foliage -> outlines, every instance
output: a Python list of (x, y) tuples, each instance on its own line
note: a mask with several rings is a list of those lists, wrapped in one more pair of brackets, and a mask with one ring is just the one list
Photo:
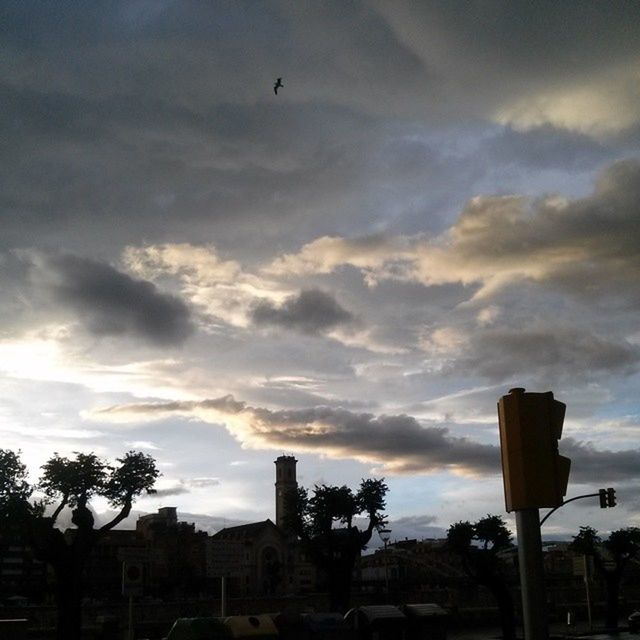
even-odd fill
[(31, 488), (27, 481), (27, 474), (26, 467), (21, 461), (19, 456), (20, 452), (16, 453), (10, 450), (0, 449), (0, 500), (3, 501), (7, 500), (11, 497), (21, 497), (25, 499), (29, 498), (31, 494)]
[[(86, 560), (101, 536), (129, 515), (135, 498), (144, 492), (153, 493), (153, 486), (159, 474), (153, 458), (140, 452), (130, 451), (117, 460), (118, 466), (109, 465), (93, 453), (76, 452), (73, 459), (55, 453), (42, 467), (40, 482), (32, 486), (28, 483), (26, 469), (18, 454), (10, 450), (0, 449), (0, 517), (30, 543), (37, 557), (50, 565), (55, 576), (58, 611), (58, 639), (77, 640), (80, 636), (82, 585), (82, 577)], [(96, 530), (94, 526), (94, 517), (88, 503), (95, 496), (105, 497), (111, 506), (119, 510), (113, 519)], [(66, 537), (55, 525), (58, 517), (64, 508), (70, 508), (76, 529), (73, 536)], [(33, 493), (37, 490), (45, 497), (40, 500), (33, 500)]]
[(610, 570), (615, 571), (625, 567), (629, 561), (640, 556), (640, 527), (630, 527), (612, 531), (607, 539), (603, 541), (594, 528), (587, 526), (582, 526), (570, 544), (570, 548), (576, 552), (594, 557), (595, 563), (602, 573), (606, 573), (607, 569), (604, 563), (608, 554), (616, 565)]
[(327, 536), (340, 525), (344, 525), (347, 529), (352, 529), (354, 518), (363, 514), (368, 517), (367, 530), (370, 536), (373, 530), (384, 525), (386, 521), (383, 512), (385, 505), (385, 498), (388, 488), (383, 479), (362, 480), (359, 491), (354, 494), (352, 490), (346, 486), (315, 485), (311, 498), (306, 489), (299, 487), (287, 496), (289, 518), (287, 525), (305, 541), (320, 536)]
[(573, 537), (573, 539), (569, 546), (569, 548), (578, 553), (589, 555), (594, 555), (597, 549), (601, 544), (601, 539), (598, 535), (596, 530), (589, 526), (581, 526), (577, 535)]
[(511, 540), (512, 536), (502, 517), (494, 515), (488, 515), (473, 524), (467, 521), (462, 521), (451, 525), (447, 533), (447, 546), (458, 553), (463, 554), (470, 554), (479, 549), (490, 552), (494, 555), (514, 546)]
[[(347, 611), (351, 579), (355, 559), (369, 541), (374, 530), (383, 526), (386, 522), (384, 514), (385, 498), (388, 488), (383, 479), (363, 479), (356, 493), (346, 486), (315, 485), (312, 496), (302, 486), (288, 494), (285, 527), (300, 538), (304, 548), (317, 568), (327, 576), (332, 610)], [(359, 516), (368, 518), (366, 526), (360, 529), (353, 522)]]

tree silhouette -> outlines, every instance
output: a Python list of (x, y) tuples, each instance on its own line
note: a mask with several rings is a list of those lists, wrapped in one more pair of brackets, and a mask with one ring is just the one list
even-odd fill
[(626, 567), (631, 560), (640, 557), (640, 528), (632, 527), (616, 530), (611, 532), (608, 539), (604, 541), (598, 536), (597, 530), (588, 526), (581, 526), (578, 535), (573, 537), (570, 548), (575, 551), (593, 558), (595, 569), (605, 582), (606, 592), (606, 603), (605, 626), (610, 629), (617, 629), (619, 616), (619, 600), (620, 586)]
[[(385, 498), (388, 488), (383, 479), (370, 479), (362, 481), (356, 494), (346, 486), (315, 485), (311, 498), (307, 490), (301, 487), (287, 495), (287, 528), (298, 536), (311, 561), (321, 573), (326, 576), (330, 599), (330, 610), (345, 613), (349, 607), (351, 582), (355, 561), (370, 539), (374, 530), (385, 523), (383, 511), (385, 507)], [(366, 528), (360, 529), (353, 523), (355, 517), (363, 515), (369, 519)]]
[[(75, 459), (63, 458), (56, 453), (42, 467), (43, 472), (39, 484), (31, 486), (26, 479), (26, 469), (14, 451), (0, 449), (0, 522), (3, 526), (12, 521), (32, 547), (37, 558), (49, 564), (55, 577), (55, 594), (58, 613), (57, 640), (80, 640), (81, 630), (82, 579), (86, 560), (102, 535), (129, 516), (134, 499), (144, 492), (153, 493), (153, 486), (159, 474), (152, 457), (139, 452), (130, 451), (117, 460), (118, 466), (110, 466), (94, 454), (75, 453)], [(96, 529), (93, 514), (89, 507), (89, 501), (96, 496), (105, 497), (118, 512), (112, 520)], [(71, 509), (72, 522), (76, 527), (68, 537), (55, 525), (60, 513), (67, 507)], [(33, 499), (34, 490), (40, 491), (44, 497), (38, 500)], [(47, 515), (47, 507), (54, 510)]]
[(472, 524), (468, 521), (462, 521), (451, 525), (447, 532), (447, 547), (461, 557), (463, 569), (472, 580), (488, 589), (496, 600), (498, 606), (503, 640), (515, 640), (516, 630), (513, 598), (508, 585), (505, 563), (503, 559), (503, 552), (513, 547), (511, 540), (511, 534), (501, 516), (488, 515)]

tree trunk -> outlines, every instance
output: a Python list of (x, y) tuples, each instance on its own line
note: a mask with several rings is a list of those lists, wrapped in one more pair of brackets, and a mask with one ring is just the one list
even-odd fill
[(329, 574), (329, 583), (330, 611), (345, 614), (349, 609), (353, 566), (355, 562), (355, 558), (349, 557), (334, 558)]
[(55, 591), (57, 610), (57, 623), (56, 640), (81, 640), (82, 618), (81, 602), (82, 598), (82, 588), (81, 584), (82, 568), (72, 563), (68, 565), (62, 565), (54, 566), (56, 585)]
[(605, 626), (608, 629), (617, 629), (618, 625), (619, 611), (619, 593), (620, 577), (615, 574), (609, 574), (605, 576), (606, 592), (606, 603)]

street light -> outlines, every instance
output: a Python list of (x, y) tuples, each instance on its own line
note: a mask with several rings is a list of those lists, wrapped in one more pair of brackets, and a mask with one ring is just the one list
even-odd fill
[(388, 566), (387, 549), (387, 545), (390, 539), (391, 530), (384, 528), (379, 528), (378, 531), (380, 537), (383, 542), (384, 546), (384, 557), (385, 579), (385, 583), (387, 595), (389, 592), (389, 583)]

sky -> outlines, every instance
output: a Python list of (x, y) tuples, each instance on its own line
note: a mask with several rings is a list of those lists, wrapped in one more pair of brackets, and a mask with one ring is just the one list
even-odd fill
[[(504, 511), (496, 403), (512, 387), (551, 392), (568, 406), (559, 450), (573, 460), (567, 497), (615, 486), (619, 506), (601, 511), (596, 497), (567, 505), (544, 525), (544, 535), (566, 539), (588, 524), (602, 532), (640, 524), (640, 215), (640, 4), (630, 2), (390, 1), (115, 0), (101, 3), (6, 0), (0, 8), (0, 446), (20, 451), (34, 482), (49, 456), (92, 451), (111, 461), (133, 449), (153, 455), (162, 473), (156, 494), (137, 501), (136, 514), (176, 505), (180, 517), (212, 532), (229, 524), (274, 518), (274, 459), (283, 454), (297, 456), (299, 483), (358, 486), (362, 478), (385, 477), (391, 539), (443, 536), (451, 523), (500, 513), (514, 530), (513, 517)], [(99, 517), (106, 517), (107, 504), (94, 502)]]

